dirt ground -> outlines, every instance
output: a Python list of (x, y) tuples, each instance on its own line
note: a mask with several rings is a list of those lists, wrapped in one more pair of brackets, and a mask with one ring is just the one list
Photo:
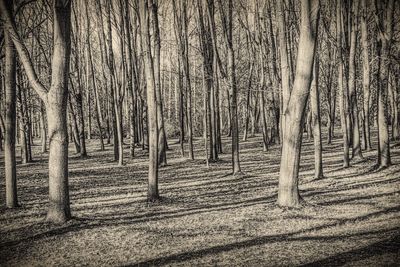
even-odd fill
[(83, 160), (74, 155), (71, 144), (70, 163), (70, 194), (73, 219), (65, 225), (49, 225), (44, 220), (47, 202), (47, 155), (39, 156), (39, 146), (35, 147), (35, 162), (17, 166), (19, 197), (22, 207), (15, 210), (7, 210), (4, 205), (5, 189), (3, 152), (0, 159), (0, 266), (7, 266), (154, 266), (289, 266), (298, 265), (321, 266), (394, 266), (400, 264), (400, 145), (393, 143), (391, 151), (393, 166), (383, 170), (375, 170), (376, 150), (364, 152), (365, 162), (353, 162), (349, 169), (342, 169), (342, 152), (341, 139), (337, 136), (332, 145), (324, 145), (323, 161), (325, 179), (313, 181), (314, 155), (312, 141), (304, 141), (301, 158), (300, 190), (306, 204), (297, 209), (282, 209), (276, 205), (280, 158), (279, 145), (272, 146), (268, 152), (262, 152), (261, 137), (257, 136), (241, 143), (241, 165), (244, 175), (239, 177), (231, 176), (230, 147), (228, 138), (224, 138), (224, 154), (220, 154), (220, 160), (206, 167), (201, 139), (196, 139), (195, 161), (191, 161), (180, 156), (178, 145), (171, 145), (168, 154), (168, 165), (160, 170), (160, 193), (163, 199), (160, 203), (146, 204), (147, 174), (146, 152), (138, 148), (135, 159), (129, 159), (126, 148), (126, 165), (118, 168), (113, 160), (112, 147), (107, 145), (105, 152), (98, 151), (98, 140), (90, 140), (88, 144), (88, 158)]

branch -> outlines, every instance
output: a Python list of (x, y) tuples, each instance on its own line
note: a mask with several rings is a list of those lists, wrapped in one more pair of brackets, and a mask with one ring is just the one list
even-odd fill
[(25, 45), (17, 31), (15, 22), (10, 9), (8, 5), (6, 5), (5, 0), (0, 0), (0, 8), (2, 16), (5, 21), (4, 26), (4, 30), (8, 31), (14, 44), (21, 62), (24, 68), (30, 83), (33, 88), (45, 104), (47, 103), (47, 91), (48, 91), (38, 78), (34, 68), (28, 51)]

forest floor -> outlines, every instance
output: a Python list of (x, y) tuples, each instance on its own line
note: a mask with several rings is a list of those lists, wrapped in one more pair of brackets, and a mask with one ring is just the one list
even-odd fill
[(44, 221), (47, 202), (47, 155), (39, 156), (39, 146), (34, 147), (35, 162), (17, 166), (20, 208), (11, 210), (5, 208), (4, 160), (3, 152), (0, 159), (0, 194), (1, 198), (0, 217), (0, 266), (7, 266), (130, 266), (166, 265), (179, 266), (262, 266), (295, 265), (324, 266), (338, 265), (363, 266), (398, 265), (400, 261), (400, 151), (398, 143), (391, 143), (392, 166), (383, 170), (374, 170), (377, 150), (364, 152), (365, 161), (352, 161), (350, 169), (342, 169), (342, 151), (341, 138), (336, 137), (332, 145), (324, 145), (323, 161), (325, 178), (317, 181), (312, 181), (314, 165), (314, 151), (312, 141), (307, 141), (306, 135), (301, 155), (300, 192), (306, 203), (301, 208), (283, 209), (276, 205), (280, 158), (279, 145), (272, 146), (268, 152), (262, 152), (261, 137), (257, 136), (240, 143), (241, 165), (244, 176), (231, 176), (230, 138), (223, 138), (225, 154), (220, 154), (220, 160), (206, 168), (201, 138), (196, 139), (195, 161), (181, 158), (178, 144), (172, 144), (168, 153), (168, 166), (160, 169), (159, 187), (163, 201), (151, 204), (146, 203), (147, 177), (147, 161), (145, 152), (138, 148), (135, 159), (129, 159), (126, 148), (126, 165), (118, 168), (113, 160), (112, 147), (107, 145), (105, 152), (98, 151), (98, 140), (88, 140), (88, 158), (81, 160), (71, 149), (69, 167), (71, 208), (74, 219), (63, 225), (50, 225)]

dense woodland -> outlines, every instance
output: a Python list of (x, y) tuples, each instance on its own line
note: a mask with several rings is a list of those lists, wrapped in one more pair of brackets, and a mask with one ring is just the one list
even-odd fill
[[(258, 153), (268, 152), (271, 146), (280, 146), (281, 154), (277, 204), (284, 207), (298, 206), (303, 202), (298, 186), (302, 140), (313, 140), (315, 152), (314, 179), (324, 179), (323, 147), (340, 138), (343, 168), (352, 168), (353, 162), (363, 161), (363, 153), (373, 150), (376, 155), (376, 167), (379, 171), (391, 165), (391, 142), (399, 139), (400, 37), (400, 10), (398, 1), (339, 0), (333, 1), (304, 0), (300, 1), (236, 0), (142, 0), (138, 1), (120, 0), (55, 0), (21, 1), (0, 0), (1, 20), (0, 46), (1, 134), (1, 148), (4, 152), (6, 191), (6, 206), (12, 208), (19, 206), (16, 168), (43, 156), (32, 152), (32, 145), (41, 143), (41, 153), (49, 158), (48, 178), (49, 186), (48, 221), (61, 224), (71, 218), (68, 176), (68, 145), (84, 160), (93, 153), (86, 145), (89, 139), (97, 143), (96, 152), (112, 145), (116, 169), (135, 157), (138, 151), (148, 151), (148, 202), (160, 201), (159, 180), (163, 180), (163, 168), (168, 165), (169, 146), (178, 141), (181, 157), (191, 160), (204, 157), (206, 166), (218, 164), (220, 154), (231, 154), (231, 174), (241, 178), (248, 170), (241, 167), (240, 143), (262, 134), (262, 147)], [(223, 147), (221, 139), (230, 139), (230, 146)], [(377, 130), (377, 135), (371, 135), (371, 130)]]

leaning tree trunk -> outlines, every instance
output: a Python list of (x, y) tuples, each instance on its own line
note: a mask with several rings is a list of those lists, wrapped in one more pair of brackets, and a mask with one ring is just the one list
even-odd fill
[[(4, 145), (6, 192), (6, 204), (8, 208), (13, 208), (18, 206), (17, 191), (16, 166), (15, 147), (16, 125), (16, 62), (15, 49), (8, 31), (5, 31), (5, 68), (4, 72), (5, 90), (5, 124)], [(13, 1), (9, 0), (7, 2), (8, 8), (13, 9)]]
[(298, 189), (298, 177), (300, 161), (300, 156), (302, 140), (302, 131), (303, 127), (305, 110), (310, 89), (317, 35), (319, 12), (319, 0), (302, 0), (301, 5), (301, 22), (299, 43), (298, 48), (296, 73), (292, 91), (286, 108), (283, 112), (285, 117), (283, 128), (283, 138), (280, 171), (278, 194), (278, 204), (281, 206), (297, 206), (300, 202), (300, 197)]

